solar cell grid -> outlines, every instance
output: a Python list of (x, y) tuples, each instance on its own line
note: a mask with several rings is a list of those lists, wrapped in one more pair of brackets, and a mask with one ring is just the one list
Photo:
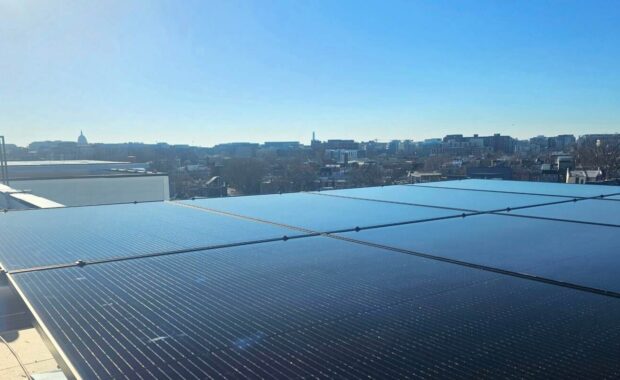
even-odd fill
[(620, 226), (620, 202), (612, 202), (601, 200), (585, 200), (581, 201), (565, 203), (552, 205), (548, 205), (530, 208), (511, 211), (510, 213), (501, 213), (505, 215), (521, 215), (545, 218), (553, 218), (591, 223), (599, 223)]
[(462, 211), (402, 205), (332, 197), (323, 197), (305, 193), (295, 193), (291, 194), (191, 200), (178, 202), (186, 205), (210, 209), (303, 228), (319, 232), (327, 232), (345, 229), (394, 223), (424, 220), (454, 216), (460, 216)]
[[(213, 377), (299, 377), (306, 376), (361, 377), (448, 376), (456, 378), (511, 376), (532, 377), (540, 374), (598, 376), (612, 375), (620, 370), (620, 332), (616, 321), (620, 316), (619, 300), (376, 249), (322, 237), (146, 259), (10, 275), (84, 378), (160, 377), (164, 378)], [(591, 323), (575, 332), (584, 317)]]
[(612, 227), (484, 214), (458, 219), (441, 220), (432, 222), (337, 234), (344, 237), (387, 246), (518, 272), (620, 293), (620, 280), (616, 275), (620, 262), (617, 250), (620, 240), (617, 227)]
[(388, 202), (407, 203), (432, 207), (444, 207), (464, 211), (488, 211), (552, 203), (568, 201), (573, 198), (532, 195), (486, 192), (451, 189), (445, 189), (429, 188), (420, 186), (395, 185), (390, 186), (323, 191), (315, 194), (342, 197), (346, 197)]
[(40, 266), (73, 263), (77, 260), (95, 260), (202, 247), (297, 235), (301, 232), (271, 225), (252, 222), (161, 202), (155, 203), (85, 207), (12, 212), (0, 214), (0, 230), (2, 234), (2, 244), (0, 248), (0, 264), (6, 271)]
[(463, 189), (478, 190), (496, 192), (511, 192), (524, 194), (535, 194), (553, 196), (582, 197), (594, 197), (602, 195), (620, 194), (620, 186), (582, 185), (542, 182), (492, 180), (466, 179), (466, 180), (434, 182), (415, 185), (413, 186), (439, 188)]

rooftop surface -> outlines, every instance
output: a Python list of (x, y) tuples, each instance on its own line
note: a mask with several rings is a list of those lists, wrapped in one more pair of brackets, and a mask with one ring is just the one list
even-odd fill
[(20, 210), (36, 208), (43, 208), (64, 207), (62, 204), (31, 194), (0, 184), (0, 210)]
[(620, 376), (620, 257), (616, 254), (620, 241), (620, 187), (470, 180), (417, 185), (405, 185), (308, 193), (7, 212), (0, 215), (1, 230), (0, 261), (12, 286), (24, 300), (67, 375), (79, 378), (300, 377), (611, 378)]
[[(2, 343), (0, 343), (0, 379), (11, 380), (25, 379), (26, 375), (12, 352), (17, 354), (28, 373), (34, 376), (46, 374), (52, 380), (50, 372), (54, 372), (58, 369), (58, 365), (45, 345), (41, 337), (34, 328), (17, 331), (12, 331), (0, 334), (7, 342), (11, 349)], [(53, 379), (58, 379), (61, 377), (56, 377)]]
[(64, 165), (86, 165), (109, 164), (127, 164), (128, 162), (107, 161), (89, 160), (41, 160), (39, 161), (7, 161), (7, 166), (41, 166)]

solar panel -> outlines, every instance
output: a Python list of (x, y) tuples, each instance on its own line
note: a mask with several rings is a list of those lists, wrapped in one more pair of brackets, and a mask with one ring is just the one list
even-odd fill
[[(620, 290), (618, 244), (618, 200), (572, 200), (594, 191), (592, 186), (461, 181), (424, 186), (393, 186), (295, 194), (0, 213), (0, 263), (56, 350), (66, 372), (79, 378), (245, 378), (339, 377), (538, 378), (545, 377), (612, 378), (620, 375)], [(463, 215), (463, 210), (497, 210), (509, 207), (514, 211)], [(480, 191), (452, 189), (464, 183), (484, 189)], [(359, 231), (316, 234), (359, 227)]]
[(518, 210), (510, 212), (511, 214), (549, 218), (554, 218), (571, 220), (592, 223), (610, 224), (620, 226), (620, 202), (600, 200), (584, 200), (582, 201), (543, 206)]
[(397, 185), (391, 186), (323, 191), (318, 194), (347, 197), (370, 199), (391, 202), (399, 202), (439, 207), (455, 208), (461, 210), (487, 211), (550, 203), (569, 200), (565, 198), (543, 196), (510, 194), (506, 193), (478, 192), (454, 189), (446, 189), (428, 188), (420, 186), (409, 186)]
[(542, 182), (490, 180), (467, 179), (467, 180), (437, 182), (420, 184), (415, 186), (450, 188), (457, 188), (477, 190), (523, 193), (577, 197), (595, 197), (604, 194), (620, 194), (620, 186), (582, 185)]
[(0, 248), (0, 264), (6, 271), (39, 266), (72, 263), (78, 260), (98, 260), (113, 257), (126, 256), (235, 243), (297, 235), (301, 232), (266, 224), (261, 224), (168, 203), (151, 203), (67, 208), (0, 213), (0, 230), (2, 234), (2, 244)]
[(387, 246), (394, 247), (476, 264), (550, 278), (554, 280), (574, 283), (579, 285), (604, 289), (620, 293), (620, 279), (617, 275), (617, 270), (620, 266), (620, 257), (618, 253), (620, 238), (617, 227), (609, 227), (506, 216), (484, 214), (458, 219), (450, 219), (412, 225), (407, 225), (339, 234), (345, 237)]
[(373, 226), (391, 223), (414, 221), (462, 215), (461, 211), (449, 210), (364, 201), (333, 197), (324, 197), (306, 193), (208, 199), (182, 201), (181, 203), (197, 207), (202, 207), (225, 212), (294, 226), (321, 232), (325, 232), (365, 226)]
[(184, 378), (399, 377), (566, 377), (599, 378), (616, 376), (620, 370), (620, 328), (620, 300), (383, 250), (324, 237), (311, 237), (295, 240), (42, 271), (9, 275), (78, 377), (85, 378)]

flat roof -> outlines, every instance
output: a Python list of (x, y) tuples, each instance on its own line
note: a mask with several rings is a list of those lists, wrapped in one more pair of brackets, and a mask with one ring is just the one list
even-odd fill
[(8, 186), (0, 184), (0, 208), (6, 209), (21, 210), (33, 207), (38, 208), (51, 208), (64, 207), (64, 205), (47, 199), (42, 197), (18, 190)]
[(7, 161), (7, 166), (37, 166), (60, 165), (86, 165), (109, 164), (130, 164), (130, 162), (109, 161), (91, 160), (42, 160), (40, 161)]
[(18, 191), (8, 186), (1, 184), (0, 185), (0, 193), (13, 193), (18, 192)]
[(41, 209), (48, 208), (53, 208), (64, 207), (64, 205), (42, 197), (33, 194), (27, 193), (14, 193), (10, 195), (16, 199), (20, 200)]

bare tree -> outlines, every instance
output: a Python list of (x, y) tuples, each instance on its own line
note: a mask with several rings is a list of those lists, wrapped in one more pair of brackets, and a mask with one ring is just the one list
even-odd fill
[(361, 165), (357, 167), (352, 168), (349, 174), (349, 179), (350, 183), (353, 187), (374, 186), (382, 185), (384, 183), (383, 172), (382, 168), (378, 165)]
[(254, 158), (234, 158), (225, 161), (223, 166), (222, 175), (226, 182), (239, 191), (244, 194), (260, 194), (260, 184), (267, 171), (266, 165), (262, 160)]
[(577, 165), (587, 168), (600, 168), (603, 172), (606, 179), (616, 178), (620, 177), (620, 138), (610, 138), (610, 139), (591, 141), (586, 141), (579, 145), (576, 151), (576, 161)]

